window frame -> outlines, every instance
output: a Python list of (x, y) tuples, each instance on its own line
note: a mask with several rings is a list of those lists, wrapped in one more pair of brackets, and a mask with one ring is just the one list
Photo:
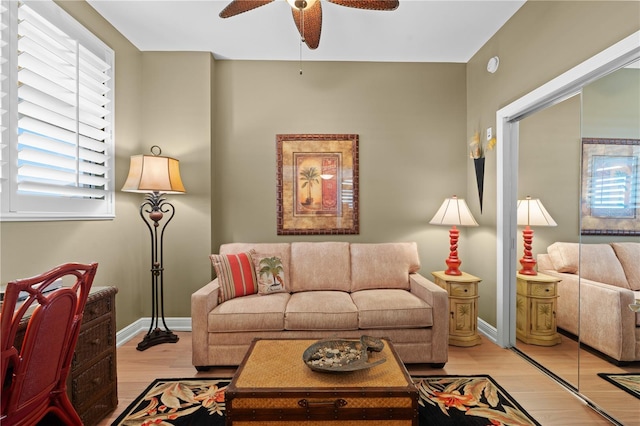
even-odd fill
[[(109, 101), (105, 107), (108, 112), (106, 118), (107, 123), (102, 129), (106, 134), (104, 141), (104, 154), (106, 158), (103, 164), (106, 168), (103, 197), (97, 198), (86, 198), (67, 196), (56, 196), (18, 193), (18, 39), (18, 2), (10, 0), (2, 0), (2, 22), (7, 26), (2, 31), (2, 57), (9, 59), (1, 63), (3, 79), (1, 90), (4, 95), (0, 101), (2, 107), (0, 149), (0, 221), (48, 221), (71, 220), (106, 220), (115, 218), (115, 141), (114, 137), (115, 59), (114, 51), (59, 6), (52, 0), (22, 0), (24, 4), (67, 35), (76, 45), (76, 63), (81, 74), (85, 68), (80, 65), (80, 46), (94, 55), (109, 66), (106, 72), (109, 78), (105, 84), (108, 89), (106, 96)], [(76, 124), (76, 134), (80, 126), (80, 120), (77, 114), (74, 119)], [(82, 175), (82, 171), (76, 170), (76, 176)], [(75, 84), (80, 87), (81, 81), (77, 80)], [(84, 110), (78, 106), (78, 111)]]

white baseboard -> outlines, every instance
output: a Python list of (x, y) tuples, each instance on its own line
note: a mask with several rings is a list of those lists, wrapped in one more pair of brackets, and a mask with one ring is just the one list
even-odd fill
[[(151, 324), (151, 317), (144, 317), (125, 327), (116, 333), (116, 346), (119, 347), (133, 338), (141, 332), (147, 332)], [(191, 331), (191, 317), (174, 317), (172, 318), (165, 318), (166, 324), (168, 328), (174, 331)]]
[(478, 317), (478, 332), (482, 334), (487, 338), (493, 342), (497, 344), (497, 328), (492, 326), (485, 321)]

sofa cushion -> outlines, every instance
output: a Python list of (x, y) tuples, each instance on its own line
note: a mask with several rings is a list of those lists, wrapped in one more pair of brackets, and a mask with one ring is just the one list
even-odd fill
[(267, 294), (281, 292), (288, 292), (287, 288), (288, 284), (285, 279), (285, 267), (281, 258), (277, 255), (259, 253), (255, 250), (251, 250), (251, 253), (255, 269), (258, 283), (258, 294)]
[(570, 273), (574, 274), (578, 272), (579, 266), (579, 243), (556, 242), (549, 246), (548, 245), (547, 251), (553, 264), (554, 268), (557, 272)]
[(640, 243), (627, 242), (623, 243), (617, 242), (619, 243), (611, 243), (611, 244), (624, 270), (628, 284), (631, 290), (640, 291)]
[(340, 291), (313, 291), (311, 292), (300, 292), (292, 294), (286, 308), (285, 317), (285, 330), (352, 330), (358, 328), (358, 314), (357, 309), (348, 293)]
[(600, 282), (628, 289), (630, 288), (621, 264), (612, 247), (608, 244), (582, 244), (580, 255), (580, 268), (579, 272), (581, 277), (594, 281)]
[(581, 278), (587, 279), (629, 289), (630, 288), (621, 264), (612, 247), (608, 244), (584, 244), (561, 242), (557, 242), (548, 247), (548, 253), (557, 272), (580, 273)]
[(351, 274), (349, 248), (349, 243), (345, 242), (293, 242), (291, 248), (290, 291), (295, 292), (314, 290), (326, 290), (349, 291), (351, 284)]
[(257, 294), (247, 296), (240, 298), (229, 300), (215, 307), (208, 315), (208, 332), (241, 332), (264, 331), (280, 331), (284, 329), (284, 316), (285, 308), (290, 297), (289, 293), (277, 293), (262, 296)]
[(220, 285), (219, 298), (219, 303), (238, 297), (244, 296), (257, 293), (257, 283), (254, 263), (249, 252), (224, 255), (212, 254), (210, 258), (216, 273)]
[(351, 244), (351, 291), (357, 291), (367, 289), (389, 288), (402, 289), (410, 289), (409, 274), (416, 272), (420, 269), (420, 262), (417, 249), (417, 244), (413, 242), (403, 242), (399, 243), (365, 244)]
[(373, 290), (364, 290), (352, 293), (351, 297), (358, 309), (359, 315), (358, 325), (360, 329), (412, 328), (428, 327), (433, 325), (433, 310), (431, 306), (406, 290), (394, 289), (375, 289)]

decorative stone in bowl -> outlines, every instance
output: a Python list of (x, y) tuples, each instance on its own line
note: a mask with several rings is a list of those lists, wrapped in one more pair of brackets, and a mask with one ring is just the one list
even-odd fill
[(310, 369), (321, 372), (346, 372), (367, 369), (385, 362), (386, 358), (381, 359), (373, 362), (368, 362), (369, 351), (381, 352), (384, 347), (384, 342), (380, 339), (370, 336), (363, 335), (359, 340), (345, 340), (335, 339), (321, 340), (313, 344), (306, 349), (303, 354), (303, 360)]

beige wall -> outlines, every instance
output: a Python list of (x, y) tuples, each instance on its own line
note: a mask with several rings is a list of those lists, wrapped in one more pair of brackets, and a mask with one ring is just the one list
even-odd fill
[(165, 233), (165, 316), (188, 317), (190, 312), (190, 295), (211, 277), (207, 256), (210, 250), (211, 218), (211, 144), (213, 59), (209, 53), (142, 53), (111, 27), (86, 2), (57, 2), (69, 13), (89, 28), (116, 52), (115, 135), (116, 219), (101, 221), (85, 221), (0, 223), (1, 246), (0, 269), (2, 283), (17, 278), (35, 275), (58, 264), (70, 261), (88, 262), (97, 260), (99, 267), (94, 286), (117, 286), (117, 329), (122, 328), (151, 313), (150, 290), (150, 235), (139, 214), (139, 207), (144, 198), (141, 194), (124, 193), (120, 191), (128, 171), (130, 155), (148, 153), (151, 145), (160, 145), (164, 155), (179, 158), (187, 195), (166, 196), (176, 207), (176, 214)]
[(608, 138), (640, 139), (640, 63), (633, 68), (626, 68), (618, 70), (586, 86), (583, 92), (583, 137)]
[[(142, 252), (140, 248), (140, 219), (131, 214), (132, 204), (118, 193), (116, 197), (116, 219), (103, 221), (25, 222), (0, 222), (1, 245), (0, 268), (0, 279), (3, 283), (12, 279), (36, 275), (61, 263), (72, 261), (87, 262), (96, 261), (100, 264), (94, 285), (98, 286), (115, 285), (119, 288), (117, 320), (119, 329), (141, 317), (141, 304), (147, 293), (142, 294), (138, 283), (141, 272)], [(87, 26), (107, 44), (116, 51), (116, 82), (115, 95), (118, 105), (115, 112), (116, 167), (116, 189), (121, 187), (127, 172), (130, 153), (137, 152), (141, 136), (140, 120), (141, 116), (141, 53), (118, 33), (85, 2), (66, 1), (58, 3), (73, 16)]]
[[(190, 298), (192, 293), (210, 280), (211, 272), (207, 257), (210, 249), (211, 221), (211, 121), (212, 98), (211, 75), (213, 71), (212, 55), (204, 52), (144, 52), (142, 62), (142, 138), (143, 143), (142, 152), (148, 154), (152, 144), (162, 148), (162, 155), (170, 156), (180, 160), (181, 176), (187, 192), (179, 195), (166, 195), (166, 200), (175, 206), (175, 216), (165, 230), (164, 245), (165, 317), (190, 317)], [(147, 267), (143, 269), (141, 281), (148, 295), (150, 291), (150, 240), (148, 231), (142, 223), (136, 206), (126, 213), (137, 216), (140, 228), (145, 230), (141, 248)], [(139, 194), (130, 194), (128, 198), (135, 198), (135, 203), (140, 203), (143, 197)], [(145, 309), (145, 315), (149, 315), (149, 310)]]
[[(596, 1), (533, 1), (529, 0), (468, 63), (467, 84), (467, 135), (469, 139), (475, 130), (492, 126), (495, 131), (495, 115), (496, 111), (634, 32), (640, 30), (640, 2)], [(477, 251), (482, 250), (483, 256), (474, 256), (466, 262), (468, 271), (483, 278), (480, 290), (479, 316), (491, 325), (496, 325), (496, 270), (495, 266), (496, 236), (496, 157), (494, 152), (487, 154), (484, 210), (482, 215), (477, 214), (482, 227), (471, 230), (467, 244)], [(485, 70), (488, 59), (496, 55), (500, 57), (500, 66), (496, 74), (490, 74)], [(472, 163), (468, 161), (468, 199), (475, 193), (475, 182)], [(575, 179), (575, 170), (566, 168), (570, 178)], [(473, 211), (479, 212), (476, 204)]]
[[(479, 210), (472, 161), (468, 159), (467, 143), (474, 131), (495, 125), (495, 111), (640, 28), (639, 2), (529, 2), (467, 64), (303, 63), (303, 76), (298, 75), (298, 62), (214, 61), (208, 53), (141, 53), (84, 2), (58, 1), (63, 7), (116, 50), (116, 219), (112, 221), (1, 223), (0, 281), (31, 275), (68, 260), (101, 262), (95, 285), (117, 285), (118, 329), (149, 313), (149, 235), (137, 212), (143, 196), (119, 192), (127, 173), (129, 155), (147, 153), (151, 145), (161, 145), (164, 154), (179, 158), (187, 194), (168, 197), (178, 211), (166, 234), (167, 316), (189, 316), (189, 295), (211, 277), (207, 255), (226, 241), (294, 241), (297, 237), (277, 237), (275, 219), (275, 135), (279, 133), (356, 133), (360, 135), (361, 231), (358, 236), (304, 238), (316, 241), (329, 239), (367, 242), (417, 240), (424, 274), (443, 268), (448, 251), (448, 229), (427, 224), (444, 198), (453, 194), (466, 197), (481, 227), (462, 231), (460, 252), (464, 270), (481, 277), (480, 317), (495, 325), (495, 152), (488, 152), (483, 214)], [(488, 58), (498, 54), (502, 61), (497, 74), (488, 74), (485, 69)]]
[[(214, 180), (214, 222), (213, 249), (217, 250), (221, 242), (250, 241), (340, 240), (361, 242), (418, 241), (423, 273), (430, 278), (430, 271), (443, 270), (448, 251), (448, 229), (427, 224), (446, 196), (464, 193), (466, 148), (464, 123), (465, 117), (465, 64), (328, 63), (303, 62), (303, 76), (298, 75), (298, 62), (218, 61), (216, 68), (216, 104)], [(360, 167), (360, 234), (353, 236), (284, 237), (276, 235), (276, 133), (354, 133), (359, 135)]]

